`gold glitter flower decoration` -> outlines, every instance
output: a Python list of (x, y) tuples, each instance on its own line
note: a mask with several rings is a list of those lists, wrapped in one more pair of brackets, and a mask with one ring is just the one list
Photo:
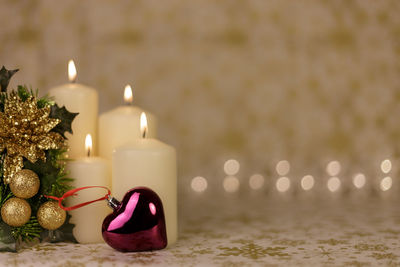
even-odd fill
[(40, 159), (46, 161), (45, 150), (52, 149), (60, 149), (64, 144), (64, 138), (59, 134), (55, 132), (49, 132), (61, 121), (58, 119), (49, 118), (50, 112), (49, 104), (42, 108), (37, 107), (36, 97), (31, 96), (24, 100), (21, 99), (16, 92), (11, 92), (5, 102), (4, 108), (4, 112), (0, 112), (0, 152), (7, 150), (5, 156), (3, 163), (3, 175), (5, 183), (9, 183), (13, 175), (23, 167), (23, 156), (33, 163)]

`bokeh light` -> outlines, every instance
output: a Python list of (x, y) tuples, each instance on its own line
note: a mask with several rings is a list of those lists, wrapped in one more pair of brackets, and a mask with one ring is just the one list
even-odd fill
[(250, 188), (254, 190), (258, 190), (258, 189), (262, 188), (265, 182), (265, 178), (260, 174), (253, 174), (249, 179), (249, 184)]
[(381, 171), (386, 174), (390, 172), (392, 168), (392, 162), (388, 159), (386, 159), (382, 161), (381, 164)]
[(289, 190), (291, 182), (290, 181), (288, 177), (280, 177), (276, 182), (276, 187), (279, 192), (285, 192)]
[(339, 174), (341, 170), (341, 164), (337, 161), (332, 161), (328, 163), (326, 167), (326, 172), (331, 176), (335, 176)]
[(339, 178), (337, 177), (333, 177), (329, 178), (329, 179), (327, 183), (328, 190), (332, 192), (337, 192), (335, 191), (339, 190), (340, 186), (341, 186), (341, 182)]
[(290, 163), (286, 160), (280, 160), (276, 165), (276, 171), (280, 176), (284, 176), (288, 174), (290, 170)]
[(382, 191), (386, 191), (390, 189), (392, 186), (392, 178), (388, 176), (384, 178), (383, 178), (380, 183), (380, 187)]
[(366, 178), (364, 174), (360, 173), (353, 175), (353, 184), (356, 188), (360, 189), (365, 186), (366, 182)]
[(196, 177), (194, 177), (191, 182), (191, 188), (196, 192), (202, 192), (206, 190), (208, 185), (207, 181), (204, 177), (198, 176)]
[(224, 172), (228, 175), (232, 176), (237, 174), (239, 172), (240, 166), (239, 162), (237, 160), (233, 159), (228, 159), (224, 164)]
[(233, 176), (226, 176), (223, 182), (223, 186), (226, 192), (232, 193), (238, 191), (240, 184), (239, 179), (237, 177)]
[(313, 176), (311, 175), (305, 175), (301, 180), (301, 186), (303, 190), (307, 191), (313, 188), (315, 181)]

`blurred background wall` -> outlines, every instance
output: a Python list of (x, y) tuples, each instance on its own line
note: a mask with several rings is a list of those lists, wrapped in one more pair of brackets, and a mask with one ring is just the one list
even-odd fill
[(287, 159), (291, 162), (294, 173), (300, 175), (324, 168), (325, 160), (340, 159), (348, 168), (373, 169), (374, 164), (387, 157), (395, 158), (399, 151), (400, 127), (398, 123), (400, 92), (400, 2), (367, 0), (361, 1), (182, 1), (178, 0), (162, 1), (121, 1), (93, 0), (89, 1), (3, 0), (0, 6), (0, 63), (9, 68), (21, 68), (11, 84), (26, 83), (44, 93), (51, 87), (67, 82), (67, 61), (74, 58), (78, 71), (78, 82), (98, 88), (100, 96), (100, 108), (102, 113), (122, 103), (123, 88), (128, 82), (133, 86), (135, 103), (159, 116), (159, 138), (178, 149), (181, 186), (187, 187), (194, 176), (201, 175), (212, 181), (220, 173), (225, 159), (234, 158), (240, 161), (242, 178), (258, 171), (269, 176), (277, 160)]

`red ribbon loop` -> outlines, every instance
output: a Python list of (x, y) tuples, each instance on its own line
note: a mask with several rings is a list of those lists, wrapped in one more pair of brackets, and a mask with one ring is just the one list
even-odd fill
[[(68, 211), (76, 209), (90, 204), (99, 201), (107, 199), (111, 194), (111, 190), (106, 187), (102, 186), (88, 186), (84, 187), (76, 188), (66, 192), (63, 196), (59, 198), (54, 196), (51, 196), (43, 195), (47, 198), (53, 199), (58, 201), (59, 205), (59, 207), (63, 209), (64, 210)], [(65, 207), (62, 205), (62, 201), (66, 198), (71, 196), (75, 196), (78, 194), (74, 194), (77, 192), (85, 189), (89, 189), (90, 188), (102, 188), (107, 190), (108, 192), (104, 197), (98, 198), (98, 199), (86, 202), (69, 207)]]

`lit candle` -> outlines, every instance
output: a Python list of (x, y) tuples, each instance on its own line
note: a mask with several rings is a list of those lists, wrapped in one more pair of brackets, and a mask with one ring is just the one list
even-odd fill
[(148, 127), (145, 112), (140, 117), (140, 129), (141, 137), (115, 149), (112, 159), (112, 190), (115, 197), (121, 199), (128, 190), (134, 187), (143, 186), (150, 188), (158, 194), (162, 201), (164, 209), (166, 222), (168, 245), (175, 243), (177, 239), (177, 184), (176, 161), (176, 153), (173, 147), (152, 138), (147, 138)]
[(49, 94), (54, 97), (56, 102), (60, 107), (65, 106), (70, 112), (79, 113), (79, 115), (72, 121), (72, 128), (73, 134), (65, 133), (68, 140), (69, 150), (68, 154), (70, 158), (77, 158), (85, 156), (84, 144), (85, 136), (90, 132), (93, 136), (94, 142), (96, 145), (97, 127), (98, 105), (98, 94), (96, 90), (90, 87), (81, 84), (75, 83), (77, 74), (74, 62), (70, 59), (68, 66), (69, 83), (50, 89)]
[[(91, 157), (92, 145), (92, 139), (89, 133), (85, 141), (86, 152), (87, 156), (73, 161), (67, 165), (67, 169), (69, 172), (69, 176), (74, 179), (71, 185), (75, 188), (89, 186), (104, 186), (110, 188), (110, 172), (106, 160), (96, 157)], [(71, 216), (71, 222), (76, 225), (73, 230), (74, 236), (79, 243), (97, 243), (104, 242), (101, 231), (102, 223), (104, 219), (110, 212), (109, 208), (102, 202), (96, 202), (86, 206), (70, 211)], [(93, 188), (93, 189), (81, 191), (78, 195), (67, 199), (67, 205), (71, 206), (91, 200), (97, 199), (105, 194), (104, 189)]]
[[(131, 87), (128, 84), (125, 88), (124, 94), (125, 106), (121, 106), (102, 114), (99, 119), (99, 155), (107, 159), (111, 160), (113, 150), (117, 147), (123, 145), (140, 137), (141, 133), (139, 127), (140, 115), (144, 110), (136, 106), (132, 106), (133, 96)], [(151, 114), (146, 112), (149, 118), (149, 126), (148, 137), (156, 137), (157, 133), (157, 127), (156, 118)]]

